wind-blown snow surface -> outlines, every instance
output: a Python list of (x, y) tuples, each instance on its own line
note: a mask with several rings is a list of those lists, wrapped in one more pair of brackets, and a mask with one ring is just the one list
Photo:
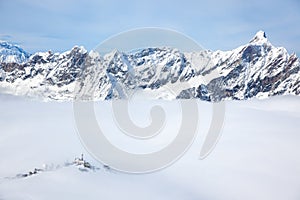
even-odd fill
[[(284, 96), (262, 100), (255, 100), (227, 102), (226, 107), (226, 118), (221, 138), (213, 152), (205, 160), (198, 160), (199, 153), (208, 127), (211, 115), (211, 103), (199, 101), (200, 117), (199, 121), (200, 125), (197, 138), (186, 154), (178, 161), (170, 167), (155, 173), (140, 175), (125, 174), (111, 170), (106, 170), (84, 150), (77, 135), (73, 118), (72, 103), (44, 102), (33, 101), (5, 95), (0, 95), (0, 125), (1, 129), (0, 140), (0, 199), (20, 199), (24, 200), (35, 199), (158, 199), (187, 199), (222, 200), (227, 199), (260, 200), (280, 200), (284, 199), (295, 200), (300, 200), (300, 133), (299, 124), (300, 114), (300, 104), (299, 97), (293, 96)], [(122, 148), (130, 148), (131, 143), (125, 143), (130, 138), (119, 138), (111, 118), (110, 102), (105, 101), (96, 103), (96, 111), (100, 125), (106, 124), (105, 129), (110, 129), (108, 136), (113, 141), (123, 144)], [(72, 166), (54, 168), (58, 165), (63, 166), (66, 161), (71, 161), (83, 152), (85, 159), (101, 169), (96, 171), (83, 172)], [(156, 101), (151, 103), (159, 103), (171, 112), (167, 119), (166, 130), (161, 133), (166, 134), (175, 131), (167, 124), (178, 120), (178, 112), (170, 108), (177, 106), (176, 101)], [(54, 169), (25, 178), (9, 179), (4, 177), (13, 177), (19, 173), (25, 173), (35, 168), (42, 167), (45, 163)], [(130, 111), (133, 120), (139, 119), (141, 123), (147, 123), (147, 116), (140, 118), (142, 108), (131, 106)], [(162, 137), (156, 145), (161, 147), (171, 140)], [(142, 147), (131, 147), (131, 151), (137, 151)]]

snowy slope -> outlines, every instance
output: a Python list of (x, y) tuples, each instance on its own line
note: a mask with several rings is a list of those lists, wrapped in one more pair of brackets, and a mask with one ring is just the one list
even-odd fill
[(0, 40), (0, 63), (4, 62), (9, 63), (22, 63), (27, 61), (30, 55), (30, 54), (26, 52), (21, 48), (18, 46), (8, 42)]
[(265, 32), (259, 31), (249, 43), (230, 51), (222, 51), (180, 52), (179, 50), (165, 47), (146, 48), (130, 53), (115, 51), (102, 56), (92, 51), (88, 53), (83, 47), (75, 47), (71, 50), (61, 54), (49, 52), (33, 54), (27, 62), (22, 64), (14, 63), (0, 63), (0, 90), (6, 93), (29, 96), (46, 100), (52, 99), (59, 100), (72, 100), (74, 97), (87, 100), (121, 99), (128, 98), (135, 90), (144, 90), (150, 93), (156, 98), (168, 99), (181, 98), (197, 98), (208, 101), (215, 101), (235, 99), (239, 100), (253, 98), (265, 98), (270, 96), (291, 94), (300, 95), (300, 62), (295, 54), (289, 55), (284, 47), (275, 47), (267, 40)]

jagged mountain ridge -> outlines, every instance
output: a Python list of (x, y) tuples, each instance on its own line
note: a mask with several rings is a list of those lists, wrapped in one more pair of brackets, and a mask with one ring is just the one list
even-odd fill
[[(146, 48), (133, 53), (126, 53), (117, 51), (101, 56), (96, 52), (88, 52), (82, 47), (75, 47), (69, 51), (60, 54), (49, 52), (33, 54), (25, 63), (5, 62), (0, 63), (0, 91), (17, 95), (24, 95), (41, 98), (45, 100), (51, 99), (60, 100), (71, 100), (75, 97), (86, 100), (96, 99), (96, 100), (128, 98), (131, 93), (136, 90), (141, 90), (152, 93), (153, 98), (171, 99), (178, 98), (197, 98), (208, 101), (215, 101), (235, 99), (240, 100), (256, 97), (265, 98), (269, 96), (290, 94), (299, 96), (300, 90), (300, 63), (295, 54), (289, 55), (285, 49), (272, 46), (263, 31), (259, 31), (249, 43), (230, 51), (221, 51), (181, 52), (177, 49), (164, 47)], [(172, 91), (168, 88), (177, 88)]]

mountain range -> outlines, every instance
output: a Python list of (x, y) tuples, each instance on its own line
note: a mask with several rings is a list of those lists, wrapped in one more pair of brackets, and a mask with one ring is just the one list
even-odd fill
[(294, 54), (289, 55), (286, 49), (282, 47), (274, 47), (267, 38), (265, 32), (259, 31), (248, 43), (230, 51), (213, 51), (205, 50), (197, 52), (182, 52), (176, 48), (162, 47), (153, 47), (145, 48), (132, 52), (122, 52), (115, 50), (105, 55), (101, 55), (95, 51), (88, 51), (82, 47), (75, 46), (69, 51), (61, 53), (46, 52), (28, 53), (18, 46), (4, 41), (0, 41), (0, 92), (9, 94), (27, 96), (44, 100), (53, 100), (68, 101), (77, 98), (84, 100), (96, 100), (125, 99), (137, 91), (141, 91), (155, 99), (185, 99), (196, 98), (207, 101), (217, 102), (223, 100), (243, 100), (253, 98), (265, 98), (277, 95), (300, 95), (300, 65), (299, 58)]

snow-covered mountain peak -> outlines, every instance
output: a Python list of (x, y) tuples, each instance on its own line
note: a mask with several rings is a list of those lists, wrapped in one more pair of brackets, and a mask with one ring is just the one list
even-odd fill
[(261, 44), (259, 45), (269, 42), (266, 36), (266, 33), (264, 31), (260, 30), (261, 31), (258, 31), (255, 35), (251, 41), (250, 39), (250, 43), (255, 44)]
[(25, 52), (22, 48), (17, 45), (10, 43), (9, 42), (0, 40), (0, 63), (4, 62), (7, 63), (22, 63), (27, 61), (30, 55), (29, 53)]
[(113, 59), (114, 57), (118, 57), (122, 56), (123, 53), (116, 49), (115, 49), (110, 52), (104, 55), (104, 59), (107, 60)]
[(68, 55), (72, 56), (75, 56), (79, 54), (85, 54), (89, 52), (82, 46), (76, 46), (78, 45), (74, 46), (71, 50), (61, 53), (61, 55), (66, 56), (70, 56)]
[(71, 52), (77, 52), (83, 54), (87, 53), (87, 50), (82, 46), (76, 46), (78, 45), (74, 46), (71, 50)]

